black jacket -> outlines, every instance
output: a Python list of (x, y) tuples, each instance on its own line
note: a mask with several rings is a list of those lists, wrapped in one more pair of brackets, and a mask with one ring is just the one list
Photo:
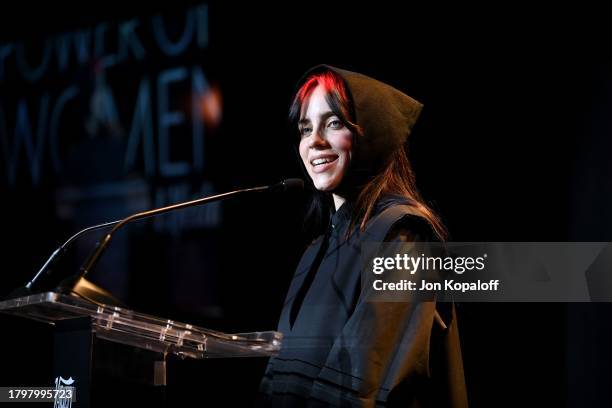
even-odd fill
[(361, 233), (356, 227), (347, 240), (346, 233), (350, 219), (350, 208), (347, 202), (333, 216), (328, 233), (316, 239), (305, 252), (292, 280), (277, 329), (285, 335), (280, 355), (270, 359), (261, 387), (261, 405), (294, 407), (307, 406), (343, 406), (462, 407), (467, 405), (462, 363), (454, 309), (450, 303), (438, 304), (431, 302), (373, 302), (366, 300), (367, 287), (362, 287), (361, 282), (365, 242), (425, 241), (435, 239), (428, 225), (413, 213), (409, 207), (394, 199), (379, 203), (376, 214)]

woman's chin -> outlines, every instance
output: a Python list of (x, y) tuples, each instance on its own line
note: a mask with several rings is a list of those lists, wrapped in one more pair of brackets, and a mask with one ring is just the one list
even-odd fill
[(320, 191), (327, 192), (331, 192), (337, 188), (339, 184), (339, 181), (335, 180), (314, 180), (314, 184), (316, 189)]

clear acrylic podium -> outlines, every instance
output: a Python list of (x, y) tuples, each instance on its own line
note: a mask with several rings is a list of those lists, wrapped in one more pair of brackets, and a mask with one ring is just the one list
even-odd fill
[(77, 394), (78, 406), (91, 406), (89, 396), (96, 379), (91, 374), (98, 340), (129, 346), (129, 350), (137, 349), (149, 351), (148, 355), (155, 356), (153, 360), (142, 363), (144, 367), (138, 375), (146, 377), (145, 381), (155, 386), (164, 386), (166, 382), (165, 360), (168, 355), (194, 359), (269, 356), (275, 355), (280, 349), (282, 334), (274, 331), (228, 334), (153, 316), (114, 306), (99, 305), (75, 296), (51, 292), (46, 292), (23, 297), (0, 301), (0, 312), (7, 313), (55, 325), (54, 366), (54, 375), (65, 377), (71, 376), (78, 379)]

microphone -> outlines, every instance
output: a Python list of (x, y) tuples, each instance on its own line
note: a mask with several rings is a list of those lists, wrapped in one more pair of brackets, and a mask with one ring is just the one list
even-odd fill
[(106, 224), (115, 226), (98, 242), (95, 249), (76, 275), (63, 280), (55, 290), (65, 293), (74, 293), (95, 303), (118, 303), (109, 293), (87, 281), (85, 277), (95, 266), (108, 246), (114, 233), (125, 225), (133, 221), (158, 215), (177, 210), (223, 200), (240, 195), (252, 193), (271, 192), (285, 192), (302, 190), (304, 186), (303, 179), (286, 179), (276, 184), (272, 185), (241, 189), (171, 205), (134, 214), (115, 222)]
[(25, 285), (14, 290), (5, 297), (6, 300), (31, 294), (34, 284), (43, 276), (47, 275), (52, 270), (52, 266), (63, 256), (69, 246), (79, 237), (89, 232), (105, 228), (119, 223), (122, 220), (114, 220), (116, 221), (107, 222), (85, 228), (76, 233), (55, 250), (38, 271), (34, 277)]
[(304, 180), (297, 178), (293, 178), (291, 179), (287, 179), (280, 182), (274, 185), (269, 186), (269, 191), (274, 192), (282, 192), (303, 190), (304, 186)]

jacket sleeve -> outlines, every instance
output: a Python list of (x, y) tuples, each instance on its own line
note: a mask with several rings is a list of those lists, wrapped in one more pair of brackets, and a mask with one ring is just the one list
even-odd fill
[[(364, 284), (352, 314), (343, 329), (341, 335), (336, 338), (324, 366), (314, 384), (311, 393), (312, 406), (319, 403), (327, 405), (364, 407), (385, 406), (420, 407), (432, 406), (441, 407), (462, 407), (467, 406), (459, 342), (452, 304), (440, 305), (450, 309), (442, 313), (438, 312), (435, 301), (419, 301), (408, 298), (398, 301), (372, 300), (372, 286)], [(427, 242), (431, 237), (429, 227), (409, 215), (396, 224), (387, 235), (386, 253), (413, 250), (416, 243)], [(426, 246), (419, 245), (419, 255)]]

